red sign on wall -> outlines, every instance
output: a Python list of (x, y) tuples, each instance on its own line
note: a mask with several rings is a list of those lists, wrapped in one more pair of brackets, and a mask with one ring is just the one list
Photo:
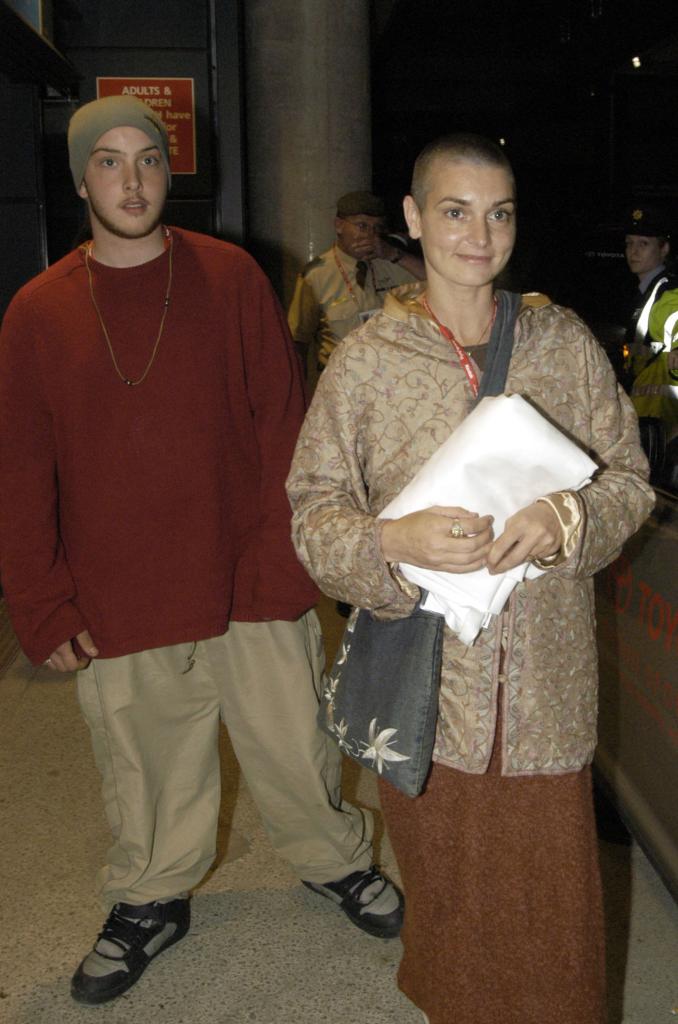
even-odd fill
[(99, 77), (97, 81), (97, 98), (115, 95), (131, 95), (143, 100), (159, 114), (165, 123), (169, 137), (171, 172), (175, 174), (196, 174), (194, 78), (145, 78)]

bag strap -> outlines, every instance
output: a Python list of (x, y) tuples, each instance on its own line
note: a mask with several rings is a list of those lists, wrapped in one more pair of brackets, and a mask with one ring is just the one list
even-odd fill
[(497, 313), (488, 345), (485, 369), (483, 373), (477, 398), (475, 404), (485, 397), (502, 395), (504, 390), (513, 348), (515, 324), (522, 302), (521, 294), (501, 290), (497, 292)]

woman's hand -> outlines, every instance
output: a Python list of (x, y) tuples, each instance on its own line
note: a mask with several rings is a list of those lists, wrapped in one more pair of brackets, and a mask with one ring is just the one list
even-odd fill
[(492, 546), (487, 559), (487, 569), (492, 574), (499, 574), (525, 562), (537, 558), (546, 558), (557, 553), (562, 545), (562, 533), (559, 521), (551, 506), (545, 502), (535, 502), (507, 519), (504, 531)]
[[(381, 535), (382, 552), (387, 562), (405, 562), (419, 567), (454, 573), (466, 573), (485, 567), (492, 544), (492, 516), (481, 516), (459, 507), (443, 507), (436, 506), (384, 522)], [(455, 534), (461, 529), (464, 533), (459, 536), (451, 535), (456, 523)]]

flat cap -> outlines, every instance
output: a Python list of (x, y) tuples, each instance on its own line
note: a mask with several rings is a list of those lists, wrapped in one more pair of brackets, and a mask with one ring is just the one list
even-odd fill
[(659, 206), (647, 204), (637, 204), (626, 213), (623, 229), (624, 234), (651, 237), (669, 237), (671, 232), (668, 213)]
[(367, 191), (356, 191), (345, 194), (337, 200), (337, 216), (341, 218), (357, 215), (365, 215), (377, 217), (383, 217), (385, 213), (384, 203), (382, 199)]

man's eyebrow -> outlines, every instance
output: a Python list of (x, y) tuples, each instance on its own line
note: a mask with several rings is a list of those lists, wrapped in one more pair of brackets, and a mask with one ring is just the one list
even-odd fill
[[(101, 152), (106, 152), (110, 153), (123, 154), (124, 151), (111, 147), (103, 147), (97, 147), (91, 151), (91, 155)], [(140, 153), (147, 152), (151, 150), (159, 150), (158, 145), (150, 145), (137, 151)]]

